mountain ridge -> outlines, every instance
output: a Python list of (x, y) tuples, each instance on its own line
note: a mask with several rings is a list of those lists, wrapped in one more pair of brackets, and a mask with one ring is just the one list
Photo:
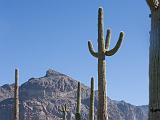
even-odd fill
[[(20, 119), (23, 120), (59, 120), (62, 118), (62, 114), (59, 109), (62, 105), (67, 104), (70, 110), (70, 111), (67, 117), (69, 120), (74, 117), (76, 106), (76, 95), (77, 85), (78, 81), (66, 75), (51, 69), (50, 69), (46, 71), (46, 75), (42, 77), (38, 78), (32, 78), (27, 81), (20, 86)], [(135, 106), (130, 104), (123, 101), (118, 101), (112, 100), (108, 97), (108, 104), (109, 120), (147, 120), (148, 109), (147, 106)], [(6, 85), (0, 87), (0, 95), (5, 97), (1, 100), (0, 98), (0, 120), (11, 120), (13, 116), (12, 114), (13, 110), (13, 93), (14, 88), (13, 83), (11, 87), (10, 87)], [(82, 120), (87, 120), (88, 118), (89, 108), (89, 104), (90, 88), (82, 84), (82, 116)], [(95, 91), (95, 117), (96, 115), (97, 106), (98, 102), (97, 91)], [(2, 89), (2, 93), (6, 93), (10, 90), (11, 95), (10, 93), (8, 96), (4, 96), (4, 94), (1, 95), (1, 90)], [(10, 89), (7, 92), (7, 88), (11, 88)]]

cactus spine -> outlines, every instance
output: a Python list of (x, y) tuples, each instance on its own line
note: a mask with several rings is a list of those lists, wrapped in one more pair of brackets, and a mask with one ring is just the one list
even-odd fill
[(80, 116), (81, 106), (81, 85), (79, 81), (78, 83), (77, 96), (77, 103), (76, 114), (75, 118), (76, 116), (76, 120), (81, 120), (81, 114)]
[(14, 110), (14, 120), (19, 120), (19, 89), (18, 85), (19, 73), (18, 69), (15, 69), (15, 86), (14, 90), (15, 88), (14, 97), (15, 102), (14, 100), (15, 103), (14, 104), (15, 107)]
[(63, 112), (63, 120), (67, 120), (67, 113), (69, 110), (67, 107), (66, 103), (63, 107), (62, 105), (61, 112)]
[(92, 76), (91, 81), (91, 87), (90, 100), (90, 109), (89, 116), (89, 120), (94, 120), (94, 78)]
[(106, 89), (106, 67), (105, 56), (111, 56), (115, 54), (118, 50), (122, 42), (124, 34), (122, 31), (120, 34), (119, 39), (116, 45), (113, 49), (109, 50), (109, 45), (110, 41), (111, 31), (107, 29), (106, 42), (104, 42), (103, 31), (103, 8), (100, 7), (98, 11), (98, 52), (95, 52), (92, 45), (91, 41), (88, 41), (88, 47), (91, 54), (93, 56), (97, 58), (98, 58), (98, 102), (98, 120), (108, 120), (107, 106)]
[(149, 56), (149, 120), (160, 120), (160, 15), (159, 0), (146, 0), (151, 11), (151, 16), (150, 14), (151, 20), (151, 26), (150, 39)]

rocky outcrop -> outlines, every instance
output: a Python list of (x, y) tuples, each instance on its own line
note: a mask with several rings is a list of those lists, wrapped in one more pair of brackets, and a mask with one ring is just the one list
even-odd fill
[(2, 101), (8, 98), (13, 98), (14, 94), (13, 91), (14, 93), (14, 84), (8, 85), (10, 84), (6, 84), (2, 86), (0, 86), (0, 101)]
[[(67, 116), (68, 120), (75, 117), (74, 115), (76, 111), (76, 96), (77, 86), (78, 82), (70, 77), (60, 73), (53, 70), (48, 70), (45, 76), (40, 78), (32, 78), (30, 79), (25, 83), (20, 86), (20, 120), (61, 120), (64, 114), (60, 111), (60, 107), (65, 104), (67, 104), (69, 111)], [(114, 101), (108, 98), (108, 104), (109, 120), (147, 120), (147, 115), (148, 107), (146, 106), (134, 106), (123, 101)], [(0, 93), (2, 97), (0, 104), (0, 120), (12, 120), (13, 116), (13, 90), (14, 90), (12, 85), (5, 85), (1, 87), (0, 88)], [(82, 94), (82, 108), (81, 112), (82, 116), (82, 120), (88, 120), (89, 114), (89, 104), (90, 88), (82, 84), (81, 86)], [(97, 96), (97, 91), (95, 91), (95, 116), (96, 118), (97, 104), (98, 99)]]

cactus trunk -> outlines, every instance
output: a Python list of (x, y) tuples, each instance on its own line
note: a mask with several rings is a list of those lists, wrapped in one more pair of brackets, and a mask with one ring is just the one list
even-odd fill
[(67, 112), (64, 112), (63, 120), (67, 120)]
[(116, 45), (113, 49), (109, 50), (110, 34), (111, 34), (110, 30), (107, 30), (106, 40), (105, 41), (107, 42), (104, 42), (103, 27), (103, 8), (100, 7), (98, 11), (98, 52), (95, 52), (92, 44), (90, 40), (88, 43), (88, 47), (91, 54), (92, 55), (97, 58), (98, 58), (98, 118), (96, 119), (101, 120), (108, 120), (107, 105), (106, 88), (106, 67), (105, 56), (111, 56), (115, 54), (118, 50), (122, 42), (124, 33), (122, 31), (120, 34), (119, 39)]
[(106, 71), (105, 54), (104, 40), (103, 33), (103, 13), (102, 9), (99, 9), (98, 20), (98, 94), (99, 98), (98, 107), (98, 120), (107, 120), (108, 118), (107, 110), (107, 106), (106, 89)]
[(15, 100), (14, 98), (15, 101), (14, 106), (15, 106), (14, 109), (14, 120), (19, 120), (19, 91), (18, 82), (19, 76), (18, 69), (15, 69), (15, 89), (14, 87), (15, 91), (14, 94), (15, 92), (14, 96)]
[(94, 120), (94, 80), (95, 79), (91, 78), (91, 87), (90, 100), (90, 107), (89, 120)]
[(77, 103), (76, 114), (75, 118), (76, 116), (76, 120), (81, 120), (81, 114), (80, 116), (81, 106), (81, 85), (79, 81), (78, 83), (77, 96)]
[(149, 56), (149, 120), (160, 120), (160, 16), (159, 1), (157, 0), (147, 0), (147, 2), (150, 8), (151, 12), (151, 26), (150, 39)]

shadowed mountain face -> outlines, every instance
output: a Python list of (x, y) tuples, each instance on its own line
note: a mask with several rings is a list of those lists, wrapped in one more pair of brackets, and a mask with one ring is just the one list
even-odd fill
[[(30, 79), (25, 83), (20, 86), (20, 120), (62, 120), (63, 113), (60, 110), (61, 106), (65, 104), (67, 104), (69, 111), (67, 116), (68, 120), (74, 119), (74, 116), (76, 108), (76, 96), (77, 86), (78, 82), (70, 77), (67, 76), (63, 74), (50, 69), (50, 70), (47, 71), (45, 76), (40, 78), (32, 78)], [(108, 104), (109, 120), (147, 120), (148, 108), (147, 106), (134, 106), (123, 101), (120, 101), (120, 102), (112, 100), (108, 98)], [(13, 118), (13, 94), (14, 88), (13, 90), (14, 85), (5, 85), (0, 87), (0, 120), (12, 120)], [(89, 104), (90, 88), (82, 84), (82, 107), (81, 105), (82, 111), (81, 109), (82, 120), (88, 120), (89, 106)], [(95, 93), (95, 119), (96, 117), (97, 105), (98, 101), (97, 96), (97, 90)]]

